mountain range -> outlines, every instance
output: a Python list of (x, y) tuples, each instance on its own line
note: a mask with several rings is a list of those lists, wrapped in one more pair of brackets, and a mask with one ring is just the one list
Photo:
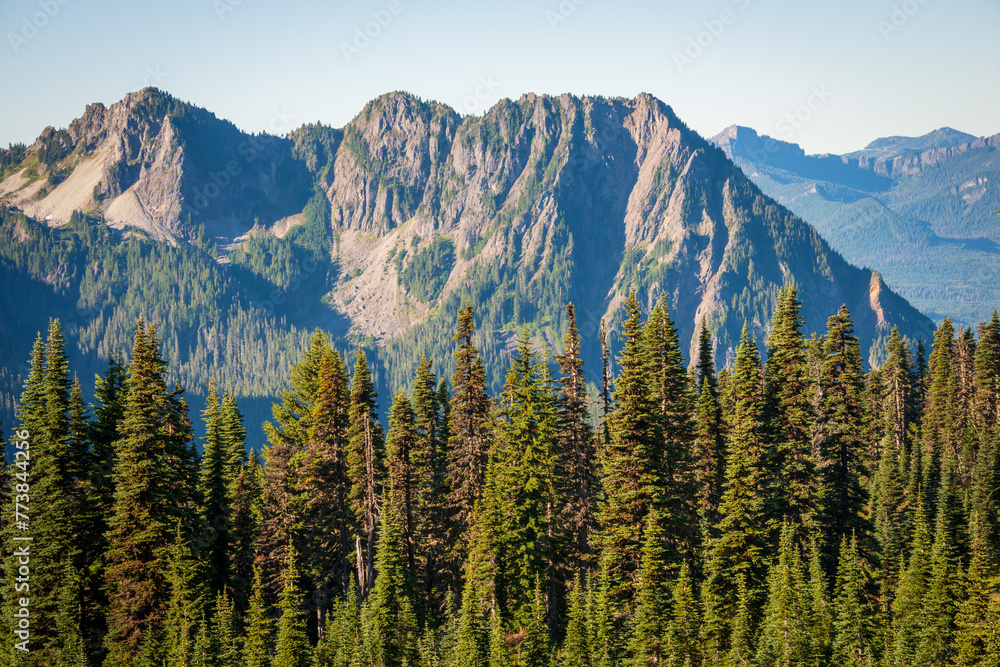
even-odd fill
[(981, 138), (945, 127), (919, 137), (887, 137), (873, 141), (864, 149), (843, 155), (808, 155), (796, 144), (775, 139), (745, 127), (731, 126), (711, 139), (768, 195), (811, 223), (850, 263), (878, 270), (890, 287), (937, 321), (946, 316), (971, 327), (987, 319), (1000, 302), (1000, 220), (995, 213), (1000, 207), (1000, 134)]
[[(33, 144), (0, 151), (0, 196), (5, 202), (0, 243), (0, 275), (9, 287), (0, 299), (3, 400), (7, 416), (34, 333), (50, 315), (68, 319), (67, 336), (95, 368), (114, 350), (126, 350), (138, 315), (154, 321), (181, 382), (197, 397), (213, 377), (242, 397), (259, 398), (262, 416), (314, 326), (330, 332), (343, 348), (349, 342), (377, 351), (375, 371), (384, 398), (408, 383), (422, 353), (448, 376), (456, 311), (466, 299), (475, 305), (478, 323), (477, 342), (490, 368), (502, 368), (522, 326), (544, 347), (556, 350), (566, 329), (565, 303), (574, 302), (592, 380), (598, 378), (598, 330), (603, 317), (616, 332), (625, 297), (632, 288), (647, 309), (664, 295), (685, 348), (702, 321), (711, 329), (719, 365), (731, 361), (744, 321), (762, 344), (781, 285), (796, 283), (808, 332), (820, 332), (842, 303), (850, 309), (865, 353), (873, 360), (892, 326), (928, 345), (934, 323), (885, 284), (879, 272), (854, 266), (798, 215), (768, 196), (737, 165), (747, 165), (739, 128), (721, 148), (686, 127), (669, 106), (645, 93), (633, 99), (532, 95), (501, 101), (481, 116), (463, 116), (444, 105), (396, 91), (373, 100), (343, 128), (306, 124), (283, 137), (247, 134), (210, 112), (147, 88), (109, 106), (94, 103), (66, 129), (46, 128)], [(869, 147), (880, 154), (843, 160), (804, 157), (782, 144), (771, 160), (787, 166), (802, 160), (845, 191), (892, 190), (896, 165), (892, 146)]]

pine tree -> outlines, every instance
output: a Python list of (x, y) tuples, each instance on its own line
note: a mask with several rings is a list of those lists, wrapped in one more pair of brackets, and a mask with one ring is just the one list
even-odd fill
[(663, 452), (661, 424), (654, 413), (655, 407), (650, 389), (651, 371), (643, 341), (639, 306), (633, 289), (625, 303), (627, 318), (623, 325), (623, 349), (618, 361), (621, 371), (617, 377), (614, 395), (615, 409), (610, 418), (611, 441), (604, 455), (604, 497), (599, 510), (600, 531), (596, 537), (603, 559), (607, 564), (616, 597), (631, 598), (641, 559), (642, 538), (646, 528), (645, 522), (654, 499), (658, 499), (663, 489), (660, 476), (660, 456)]
[[(272, 596), (278, 595), (281, 589), (282, 574), (289, 545), (301, 546), (302, 538), (299, 529), (304, 522), (305, 500), (302, 496), (302, 485), (300, 463), (308, 444), (309, 432), (313, 425), (314, 404), (320, 387), (320, 368), (326, 358), (337, 354), (332, 350), (328, 336), (318, 329), (310, 337), (308, 349), (290, 370), (289, 386), (282, 394), (280, 403), (272, 406), (273, 421), (264, 422), (264, 430), (270, 444), (262, 450), (264, 460), (261, 493), (262, 518), (257, 545), (257, 562), (262, 568), (262, 574), (265, 585)], [(314, 549), (307, 548), (305, 570), (310, 574), (316, 569), (309, 561)]]
[(376, 667), (387, 667), (415, 663), (418, 635), (418, 627), (413, 598), (413, 583), (406, 570), (406, 555), (399, 525), (403, 509), (395, 505), (396, 491), (391, 484), (382, 509), (379, 546), (376, 567), (378, 574), (366, 610), (372, 633), (372, 664)]
[(786, 521), (781, 531), (778, 557), (772, 564), (768, 578), (768, 596), (764, 611), (756, 657), (757, 665), (809, 665), (810, 652), (809, 629), (807, 625), (809, 601), (801, 557), (796, 545), (794, 524)]
[(955, 662), (956, 667), (971, 667), (983, 664), (994, 664), (1000, 660), (1000, 654), (993, 653), (994, 663), (985, 662), (991, 642), (1000, 631), (1000, 603), (991, 595), (995, 587), (995, 564), (990, 559), (990, 553), (978, 527), (978, 517), (974, 514), (971, 521), (972, 545), (972, 558), (964, 579), (965, 593), (958, 605), (956, 617)]
[(489, 644), (488, 667), (513, 667), (514, 663), (508, 646), (506, 642), (505, 635), (503, 630), (502, 623), (497, 616), (495, 608), (490, 616), (489, 629)]
[(661, 298), (649, 317), (643, 332), (643, 345), (649, 372), (649, 384), (656, 426), (653, 433), (659, 433), (661, 440), (656, 445), (657, 464), (654, 498), (662, 510), (659, 514), (665, 525), (665, 537), (671, 552), (669, 559), (675, 563), (680, 557), (693, 555), (700, 535), (697, 526), (697, 509), (692, 500), (696, 490), (691, 481), (694, 465), (690, 454), (695, 439), (694, 412), (694, 398), (687, 375), (676, 328), (670, 316), (665, 293), (661, 293)]
[(724, 662), (725, 667), (741, 667), (752, 664), (754, 637), (754, 627), (752, 606), (744, 575), (740, 573), (737, 583), (738, 595), (736, 609), (736, 615), (732, 623), (730, 647)]
[(551, 654), (550, 639), (546, 617), (546, 608), (540, 580), (536, 585), (532, 610), (526, 629), (526, 634), (519, 647), (519, 658), (518, 663), (524, 667), (548, 667), (551, 663)]
[(398, 509), (401, 537), (407, 576), (415, 575), (416, 523), (415, 506), (417, 499), (417, 485), (415, 469), (413, 461), (417, 437), (414, 411), (404, 391), (398, 391), (394, 400), (390, 413), (388, 434), (386, 440), (387, 471), (393, 506)]
[(656, 665), (663, 661), (665, 656), (664, 640), (667, 626), (667, 572), (665, 535), (655, 507), (647, 521), (648, 525), (644, 542), (641, 566), (636, 589), (632, 636), (630, 645), (631, 663), (635, 665)]
[(204, 499), (202, 513), (207, 532), (204, 549), (207, 557), (207, 574), (209, 589), (213, 591), (225, 590), (229, 583), (228, 555), (231, 539), (231, 503), (227, 486), (227, 453), (223, 449), (219, 400), (213, 378), (209, 384), (209, 392), (203, 414), (206, 431), (205, 441), (201, 461), (201, 492)]
[(725, 476), (725, 453), (721, 407), (718, 384), (715, 371), (709, 332), (703, 321), (698, 331), (699, 347), (697, 374), (698, 398), (696, 404), (696, 433), (693, 448), (693, 456), (695, 463), (694, 475), (696, 487), (697, 503), (703, 538), (707, 539), (713, 537), (712, 530), (718, 521), (718, 507), (721, 500)]
[(976, 349), (974, 362), (975, 376), (974, 422), (981, 436), (990, 432), (997, 426), (998, 408), (1000, 401), (1000, 319), (995, 309), (989, 322), (980, 325), (978, 345)]
[[(435, 386), (436, 379), (426, 358), (422, 356), (414, 380), (412, 407), (414, 414), (415, 444), (411, 458), (414, 479), (413, 518), (413, 565), (422, 602), (425, 610), (440, 610), (444, 600), (446, 579), (442, 572), (448, 547), (446, 537), (448, 528), (445, 486), (447, 473), (446, 429), (441, 429), (442, 409), (447, 402), (442, 402)], [(442, 378), (441, 388), (447, 393), (447, 389)]]
[(245, 611), (249, 600), (254, 576), (253, 568), (261, 522), (261, 487), (263, 474), (256, 451), (252, 451), (249, 461), (240, 468), (233, 485), (232, 494), (232, 545), (228, 555), (233, 591), (232, 600), (237, 610), (241, 613)]
[(503, 450), (492, 470), (497, 473), (497, 490), (505, 497), (509, 550), (507, 554), (509, 577), (506, 581), (505, 597), (515, 619), (520, 621), (529, 616), (535, 582), (540, 579), (548, 580), (553, 563), (552, 514), (558, 503), (556, 488), (556, 424), (555, 401), (548, 377), (548, 368), (544, 360), (536, 360), (525, 331), (521, 333), (516, 355), (512, 357), (502, 400), (506, 413), (506, 420), (502, 427)]
[(838, 566), (836, 593), (833, 608), (833, 625), (832, 664), (848, 667), (860, 667), (874, 663), (872, 652), (871, 633), (871, 612), (864, 588), (865, 584), (865, 575), (859, 554), (856, 536), (852, 535), (850, 541), (845, 540), (842, 544)]
[(290, 547), (283, 575), (284, 582), (279, 609), (280, 615), (277, 625), (277, 634), (274, 659), (271, 664), (275, 667), (308, 667), (311, 648), (306, 633), (306, 623), (301, 606), (302, 602), (298, 584), (299, 574), (296, 563), (296, 555), (294, 549)]
[(932, 504), (937, 497), (940, 478), (941, 461), (945, 458), (957, 458), (958, 446), (954, 424), (955, 410), (955, 385), (952, 370), (954, 351), (954, 329), (950, 320), (946, 318), (935, 332), (933, 349), (930, 359), (926, 405), (922, 419), (923, 453), (922, 467), (925, 502)]
[(916, 650), (924, 622), (923, 613), (923, 599), (930, 577), (931, 546), (923, 504), (919, 502), (916, 513), (914, 533), (911, 545), (908, 565), (902, 577), (893, 606), (893, 642), (891, 658), (886, 662), (895, 667), (905, 667), (916, 664)]
[(785, 518), (808, 532), (816, 526), (817, 494), (815, 479), (815, 463), (812, 456), (812, 433), (813, 411), (810, 399), (813, 390), (810, 381), (802, 331), (804, 320), (799, 313), (801, 307), (794, 285), (785, 285), (781, 291), (769, 338), (761, 416), (763, 435), (767, 445), (766, 459), (770, 478), (768, 517), (775, 538)]
[(568, 537), (569, 566), (579, 572), (590, 560), (590, 535), (594, 527), (594, 506), (598, 489), (596, 444), (589, 420), (587, 407), (586, 384), (581, 355), (581, 345), (573, 304), (567, 304), (566, 311), (568, 324), (564, 344), (564, 353), (556, 358), (561, 375), (556, 403), (558, 450), (558, 492), (564, 500), (559, 521)]
[[(955, 588), (957, 576), (952, 528), (949, 524), (948, 498), (953, 482), (947, 480), (942, 482), (936, 524), (935, 537), (930, 556), (930, 567), (922, 603), (922, 617), (916, 654), (916, 662), (923, 665), (936, 666), (950, 665), (954, 655), (954, 646), (956, 593)], [(954, 476), (949, 470), (948, 477)]]
[(672, 599), (672, 609), (666, 636), (666, 666), (671, 667), (683, 667), (701, 664), (702, 653), (699, 634), (702, 623), (697, 601), (694, 596), (694, 590), (687, 563), (683, 563), (673, 588)]
[[(32, 539), (30, 544), (32, 636), (27, 664), (55, 664), (60, 653), (60, 646), (72, 637), (63, 637), (61, 632), (80, 627), (78, 617), (66, 618), (68, 604), (79, 604), (71, 596), (77, 589), (72, 578), (80, 551), (73, 538), (76, 519), (74, 514), (76, 490), (73, 474), (73, 448), (71, 443), (70, 402), (71, 389), (65, 345), (58, 319), (50, 320), (47, 339), (43, 350), (39, 336), (32, 354), (32, 364), (18, 411), (22, 430), (27, 431), (31, 449), (19, 450), (25, 458), (17, 457), (25, 467), (15, 464), (14, 472), (27, 472), (25, 479), (30, 482), (30, 499), (19, 477), (15, 481), (13, 501), (31, 507), (27, 520), (29, 533), (23, 533), (10, 523), (9, 534), (29, 535)], [(8, 541), (7, 554), (26, 544), (22, 542)], [(65, 628), (59, 627), (59, 617), (65, 618)], [(9, 582), (9, 590), (14, 590), (13, 582)]]
[[(871, 526), (862, 514), (868, 496), (860, 481), (868, 474), (863, 464), (865, 446), (858, 438), (863, 417), (862, 395), (863, 389), (863, 377), (858, 339), (853, 335), (853, 323), (846, 307), (842, 306), (837, 314), (829, 318), (827, 331), (823, 345), (824, 356), (820, 376), (820, 392), (821, 398), (816, 425), (816, 443), (821, 459), (819, 470), (822, 485), (821, 498), (822, 515), (820, 521), (824, 536), (832, 548), (848, 539), (852, 532), (856, 532), (862, 545), (866, 544)], [(835, 553), (827, 552), (828, 571), (832, 571), (835, 564)]]
[(201, 583), (202, 575), (178, 524), (170, 551), (167, 568), (167, 582), (169, 586), (169, 598), (164, 626), (164, 644), (163, 649), (170, 664), (182, 665), (189, 664), (193, 656), (195, 639), (199, 626), (199, 621), (204, 618), (204, 589)]
[(233, 603), (226, 592), (222, 592), (216, 596), (215, 607), (211, 625), (211, 633), (215, 643), (215, 667), (243, 667), (240, 658), (239, 639), (236, 633), (236, 622)]
[(311, 586), (309, 609), (315, 616), (318, 637), (325, 635), (321, 616), (331, 596), (343, 595), (347, 589), (351, 571), (349, 560), (351, 549), (350, 539), (358, 524), (349, 506), (348, 447), (348, 381), (342, 358), (337, 352), (328, 349), (321, 358), (304, 454), (299, 467), (300, 473), (299, 492), (303, 497), (302, 517), (305, 529), (303, 559), (303, 570)]
[(453, 340), (459, 344), (455, 352), (456, 370), (453, 377), (448, 426), (449, 442), (448, 475), (450, 492), (449, 500), (452, 516), (454, 554), (456, 562), (461, 563), (465, 555), (462, 544), (467, 543), (476, 501), (481, 497), (486, 474), (491, 443), (490, 432), (490, 405), (486, 390), (485, 369), (478, 350), (473, 346), (474, 312), (468, 301), (459, 314), (458, 328)]
[(242, 653), (243, 665), (247, 667), (271, 667), (271, 629), (272, 623), (264, 596), (264, 587), (260, 567), (254, 569), (254, 581), (246, 621), (245, 636)]
[(567, 609), (568, 616), (560, 661), (560, 667), (591, 667), (591, 653), (587, 627), (585, 594), (581, 577), (578, 571), (568, 594)]
[(191, 437), (186, 405), (178, 389), (168, 390), (164, 380), (166, 365), (159, 353), (159, 341), (152, 327), (148, 328), (139, 320), (128, 375), (128, 389), (120, 440), (116, 442), (117, 460), (113, 475), (115, 502), (109, 525), (106, 580), (110, 601), (107, 664), (129, 666), (140, 653), (142, 637), (161, 630), (168, 589), (166, 582), (166, 559), (173, 527), (180, 522), (183, 536), (193, 531), (195, 505), (190, 490), (195, 488), (194, 452), (188, 445)]
[(809, 604), (806, 616), (806, 625), (809, 637), (809, 659), (808, 664), (814, 667), (819, 667), (827, 663), (831, 647), (832, 631), (832, 612), (831, 605), (828, 599), (828, 586), (822, 566), (820, 555), (821, 550), (814, 534), (809, 547), (810, 556), (809, 563)]
[(767, 533), (763, 524), (764, 510), (761, 491), (759, 417), (761, 402), (760, 360), (756, 347), (744, 325), (733, 371), (732, 390), (734, 401), (733, 416), (730, 424), (725, 487), (720, 508), (720, 521), (717, 527), (718, 538), (711, 541), (707, 547), (706, 580), (704, 586), (706, 657), (710, 664), (718, 664), (713, 656), (726, 653), (729, 623), (737, 617), (741, 582), (747, 614), (756, 607), (761, 595)]
[(349, 501), (361, 535), (357, 557), (360, 592), (363, 600), (370, 591), (374, 582), (375, 541), (379, 512), (379, 505), (384, 479), (384, 446), (382, 430), (377, 417), (377, 395), (364, 351), (359, 348), (351, 389), (349, 419), (349, 437), (347, 454), (348, 476), (350, 483)]
[(451, 662), (454, 667), (488, 667), (488, 639), (485, 620), (480, 605), (480, 594), (476, 589), (475, 580), (467, 574), (466, 585), (463, 591), (461, 608)]

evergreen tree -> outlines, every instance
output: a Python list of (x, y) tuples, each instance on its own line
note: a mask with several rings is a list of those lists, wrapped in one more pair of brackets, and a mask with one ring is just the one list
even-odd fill
[(596, 469), (597, 454), (587, 408), (586, 383), (581, 355), (581, 343), (576, 323), (573, 304), (567, 304), (566, 311), (568, 324), (564, 344), (564, 352), (557, 359), (561, 375), (556, 403), (558, 450), (558, 491), (564, 501), (559, 522), (569, 539), (568, 547), (570, 566), (579, 572), (589, 562), (590, 536), (594, 526), (594, 505), (599, 484)]
[(699, 633), (702, 624), (688, 565), (683, 563), (673, 588), (672, 601), (672, 610), (666, 637), (666, 663), (668, 667), (680, 667), (700, 665), (702, 654)]
[(556, 488), (556, 424), (555, 401), (548, 376), (548, 367), (544, 360), (536, 360), (525, 332), (521, 334), (516, 355), (512, 357), (502, 400), (507, 415), (502, 430), (503, 451), (496, 465), (498, 491), (505, 496), (509, 550), (507, 554), (509, 576), (506, 580), (506, 601), (516, 620), (527, 623), (536, 581), (550, 578), (554, 558), (552, 514), (559, 501)]
[(169, 663), (179, 665), (190, 664), (194, 654), (194, 644), (199, 627), (199, 623), (204, 617), (204, 589), (201, 583), (202, 575), (178, 524), (170, 551), (167, 568), (167, 579), (170, 597), (167, 607), (164, 628), (164, 645), (163, 649)]
[(534, 602), (532, 606), (532, 612), (526, 628), (526, 634), (519, 647), (519, 658), (518, 663), (524, 667), (548, 667), (551, 663), (551, 654), (550, 639), (546, 617), (546, 608), (540, 580), (535, 587)]
[(965, 593), (958, 605), (956, 617), (955, 656), (955, 665), (959, 667), (973, 667), (981, 664), (990, 665), (1000, 662), (1000, 653), (993, 653), (992, 663), (985, 660), (992, 640), (995, 649), (996, 636), (1000, 631), (1000, 603), (992, 594), (996, 584), (994, 563), (990, 559), (990, 553), (978, 527), (978, 517), (974, 515), (971, 522), (972, 544), (972, 557), (964, 580)]
[(814, 667), (819, 667), (826, 664), (830, 653), (832, 636), (832, 612), (831, 605), (828, 599), (828, 586), (823, 569), (820, 556), (821, 550), (814, 534), (810, 544), (809, 577), (809, 607), (805, 618), (809, 636), (809, 659), (808, 664)]
[(815, 465), (812, 455), (812, 433), (813, 411), (810, 398), (812, 392), (802, 332), (804, 320), (799, 313), (801, 307), (794, 285), (785, 285), (781, 291), (769, 338), (761, 416), (763, 434), (767, 449), (766, 457), (770, 489), (767, 511), (772, 534), (776, 537), (785, 518), (809, 531), (816, 526), (817, 495)]
[[(632, 636), (630, 647), (631, 661), (633, 665), (657, 665), (665, 659), (664, 641), (667, 627), (667, 592), (666, 588), (667, 574), (665, 535), (659, 517), (654, 514), (648, 521), (642, 556), (642, 562), (636, 587), (635, 606)], [(651, 512), (656, 512), (655, 507)]]
[(916, 650), (924, 622), (923, 611), (923, 602), (925, 591), (929, 583), (930, 575), (931, 546), (923, 504), (919, 502), (916, 513), (914, 533), (910, 548), (910, 554), (907, 568), (903, 574), (893, 605), (893, 640), (892, 653), (887, 663), (896, 667), (905, 667), (916, 664)]
[(242, 657), (244, 667), (271, 667), (271, 630), (272, 624), (267, 603), (264, 596), (264, 587), (260, 568), (256, 567), (254, 571), (254, 581), (245, 626), (245, 636), (243, 644)]
[(768, 578), (768, 596), (764, 611), (756, 657), (757, 665), (809, 665), (810, 648), (808, 620), (809, 600), (801, 557), (795, 543), (795, 526), (786, 520), (782, 529), (777, 559), (772, 564)]
[(417, 519), (416, 510), (418, 487), (414, 462), (417, 437), (414, 412), (405, 392), (398, 391), (391, 407), (386, 447), (388, 479), (392, 497), (392, 504), (397, 509), (407, 577), (415, 575), (416, 565), (415, 551), (417, 538), (415, 526)]
[(955, 384), (952, 369), (954, 353), (954, 329), (950, 320), (946, 318), (936, 331), (929, 364), (928, 387), (922, 421), (923, 451), (922, 467), (925, 501), (931, 506), (937, 498), (940, 479), (941, 462), (943, 458), (957, 458), (958, 446), (954, 425), (955, 409)]
[(480, 596), (476, 588), (475, 579), (467, 573), (465, 587), (462, 597), (462, 604), (458, 622), (455, 642), (452, 652), (452, 659), (451, 664), (455, 667), (488, 667), (488, 638), (485, 620), (480, 605)]
[(358, 523), (349, 505), (348, 448), (348, 381), (342, 358), (336, 351), (328, 350), (322, 356), (319, 366), (318, 382), (313, 400), (305, 451), (301, 461), (299, 491), (304, 497), (303, 513), (305, 532), (303, 561), (306, 577), (311, 582), (310, 609), (315, 615), (318, 637), (324, 634), (322, 615), (331, 596), (346, 593), (351, 571), (349, 557), (351, 550), (350, 540)]
[[(447, 548), (447, 513), (445, 487), (447, 474), (446, 429), (441, 428), (442, 408), (448, 401), (442, 402), (435, 386), (435, 377), (425, 356), (420, 358), (414, 381), (412, 406), (414, 414), (415, 443), (411, 458), (414, 482), (412, 551), (418, 589), (425, 609), (439, 611), (444, 601), (446, 577), (442, 574)], [(441, 388), (447, 393), (443, 378)]]
[(188, 445), (191, 436), (186, 404), (179, 389), (168, 390), (164, 379), (166, 365), (159, 353), (159, 341), (152, 327), (148, 328), (139, 320), (128, 375), (128, 390), (113, 476), (115, 501), (109, 525), (106, 579), (110, 599), (107, 665), (130, 666), (139, 654), (143, 637), (153, 635), (161, 629), (168, 590), (165, 575), (172, 527), (180, 522), (182, 535), (189, 536), (193, 529), (195, 504), (190, 491), (195, 488), (194, 452)]
[(725, 476), (725, 452), (723, 434), (722, 414), (718, 383), (715, 372), (710, 335), (703, 321), (699, 328), (698, 362), (696, 379), (699, 392), (696, 404), (696, 433), (693, 447), (694, 469), (698, 510), (703, 536), (706, 540), (715, 536), (711, 533), (718, 521), (718, 507), (721, 500)]
[(274, 659), (271, 663), (273, 667), (308, 667), (311, 650), (306, 633), (306, 624), (302, 608), (302, 601), (297, 581), (299, 577), (294, 549), (290, 547), (283, 575), (284, 582), (279, 609), (280, 615), (277, 625), (277, 634)]
[(720, 520), (717, 530), (719, 537), (711, 541), (707, 547), (706, 578), (704, 586), (706, 657), (710, 664), (719, 664), (716, 655), (725, 655), (728, 644), (729, 626), (737, 616), (741, 584), (747, 615), (757, 606), (761, 593), (767, 535), (763, 522), (764, 510), (761, 490), (759, 418), (761, 397), (760, 358), (744, 324), (733, 372), (732, 391), (734, 400), (733, 417), (728, 429), (729, 435), (725, 488), (720, 507)]
[(360, 594), (364, 600), (374, 584), (375, 541), (379, 512), (378, 506), (384, 480), (384, 447), (382, 430), (377, 415), (377, 396), (364, 351), (359, 348), (350, 394), (349, 435), (347, 459), (350, 484), (349, 501), (361, 534), (357, 556)]
[(950, 665), (954, 656), (954, 644), (957, 571), (952, 530), (949, 524), (948, 498), (952, 482), (946, 481), (941, 484), (941, 498), (939, 503), (934, 542), (930, 556), (930, 565), (926, 587), (922, 602), (922, 618), (916, 655), (916, 662), (923, 665), (936, 666)]
[(691, 481), (694, 463), (690, 455), (695, 438), (694, 415), (693, 409), (695, 400), (690, 387), (676, 329), (670, 317), (665, 293), (661, 293), (661, 298), (651, 313), (643, 332), (643, 346), (649, 373), (649, 384), (656, 426), (654, 432), (659, 434), (661, 439), (654, 450), (658, 463), (655, 473), (653, 500), (661, 509), (659, 515), (665, 523), (665, 537), (671, 551), (670, 560), (675, 563), (681, 555), (690, 556), (694, 554), (700, 534), (697, 528), (697, 509), (692, 500), (696, 490)]
[(242, 667), (239, 645), (239, 639), (236, 633), (236, 622), (233, 603), (226, 592), (221, 592), (216, 598), (214, 613), (211, 625), (211, 632), (215, 645), (215, 667)]
[(501, 622), (497, 617), (495, 608), (491, 615), (489, 625), (489, 648), (488, 663), (489, 667), (513, 667), (514, 663), (507, 644)]
[(577, 573), (568, 594), (567, 609), (568, 616), (560, 661), (560, 667), (591, 667), (591, 653), (587, 625), (585, 594), (580, 574)]
[(618, 360), (621, 371), (616, 379), (614, 397), (615, 409), (609, 419), (611, 440), (604, 455), (604, 497), (599, 510), (600, 531), (597, 537), (603, 560), (607, 563), (615, 597), (632, 598), (641, 559), (642, 538), (647, 527), (645, 523), (654, 500), (662, 493), (660, 460), (663, 450), (662, 424), (654, 413), (655, 407), (650, 387), (651, 373), (649, 358), (644, 349), (639, 306), (633, 289), (625, 303), (627, 318), (623, 325), (623, 348)]
[(989, 322), (980, 325), (979, 339), (974, 358), (975, 376), (974, 422), (981, 437), (990, 432), (997, 426), (998, 408), (1000, 401), (1000, 319), (995, 309)]
[(402, 509), (395, 506), (396, 491), (391, 484), (382, 511), (380, 531), (380, 538), (376, 569), (378, 573), (366, 610), (372, 634), (372, 664), (376, 667), (384, 667), (413, 664), (416, 660), (417, 641), (419, 636), (416, 613), (414, 608), (412, 580), (407, 576), (405, 551), (399, 525)]
[[(853, 323), (846, 307), (842, 306), (837, 314), (829, 318), (827, 331), (823, 345), (824, 356), (820, 374), (820, 407), (815, 429), (817, 446), (821, 459), (820, 467), (822, 516), (820, 522), (825, 538), (831, 546), (845, 542), (854, 531), (858, 534), (862, 544), (867, 544), (870, 526), (862, 512), (868, 497), (860, 481), (868, 474), (863, 464), (865, 447), (859, 439), (863, 417), (862, 393), (864, 388), (858, 339), (853, 334)], [(834, 554), (828, 551), (828, 568), (831, 572), (835, 563)]]
[(231, 539), (231, 504), (227, 482), (227, 452), (224, 452), (221, 431), (220, 404), (216, 391), (215, 382), (211, 379), (205, 409), (203, 413), (206, 431), (205, 441), (201, 461), (201, 492), (203, 499), (202, 515), (207, 531), (204, 548), (207, 560), (207, 577), (209, 589), (213, 591), (225, 590), (229, 582), (228, 556)]
[(456, 370), (453, 377), (448, 426), (449, 442), (448, 474), (450, 493), (449, 499), (452, 515), (454, 561), (461, 563), (465, 555), (462, 544), (467, 543), (476, 501), (481, 497), (485, 481), (490, 449), (490, 405), (486, 390), (485, 368), (478, 350), (473, 346), (474, 312), (468, 301), (459, 314), (458, 328), (453, 340), (459, 344), (455, 352)]
[(752, 664), (754, 637), (754, 626), (752, 606), (744, 575), (740, 573), (737, 583), (738, 595), (736, 609), (736, 615), (732, 623), (730, 647), (724, 662), (725, 667), (740, 667)]
[(851, 539), (842, 543), (838, 567), (836, 594), (833, 609), (833, 629), (832, 660), (833, 664), (848, 667), (858, 667), (874, 664), (871, 640), (871, 612), (865, 592), (865, 575), (858, 549), (856, 536), (852, 535)]

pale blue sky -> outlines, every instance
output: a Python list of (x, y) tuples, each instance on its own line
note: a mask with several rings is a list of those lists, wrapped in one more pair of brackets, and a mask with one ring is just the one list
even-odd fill
[[(342, 127), (375, 95), (399, 89), (449, 104), (463, 113), (480, 113), (499, 99), (529, 92), (633, 96), (644, 90), (666, 101), (687, 124), (707, 137), (735, 122), (800, 144), (809, 152), (848, 152), (886, 134), (918, 135), (945, 125), (978, 135), (1000, 133), (1000, 4), (993, 0), (846, 0), (835, 2), (776, 0), (715, 0), (711, 2), (574, 0), (478, 2), (422, 0), (287, 1), (239, 0), (5, 0), (0, 7), (0, 145), (33, 140), (45, 125), (65, 126), (91, 102), (111, 103), (149, 83), (225, 117), (246, 130), (288, 130), (314, 120)], [(344, 50), (375, 16), (380, 12), (385, 26), (372, 24), (370, 44), (345, 56)]]

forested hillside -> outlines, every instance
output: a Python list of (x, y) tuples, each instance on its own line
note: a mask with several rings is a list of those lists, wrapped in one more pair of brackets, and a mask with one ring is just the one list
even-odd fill
[[(212, 382), (203, 414), (193, 414), (171, 376), (156, 320), (138, 322), (127, 362), (112, 357), (87, 406), (58, 320), (35, 343), (10, 443), (17, 456), (5, 469), (4, 616), (12, 634), (29, 633), (30, 653), (0, 644), (5, 664), (138, 666), (547, 665), (758, 665), (997, 665), (1000, 654), (1000, 431), (1000, 319), (995, 315), (975, 332), (943, 321), (929, 350), (911, 348), (893, 329), (880, 366), (866, 373), (851, 313), (844, 306), (829, 315), (824, 335), (807, 339), (796, 287), (781, 287), (766, 342), (744, 327), (734, 362), (717, 374), (710, 329), (700, 328), (691, 346), (698, 352), (689, 372), (666, 296), (647, 309), (629, 292), (615, 363), (585, 368), (573, 306), (565, 308), (566, 334), (550, 358), (524, 328), (502, 364), (503, 390), (491, 393), (472, 306), (452, 311), (451, 375), (441, 357), (420, 359), (409, 391), (395, 393), (385, 429), (379, 419), (369, 353), (360, 348), (343, 355), (318, 331), (297, 356), (267, 425), (268, 447), (247, 455), (245, 421), (227, 381)], [(584, 374), (602, 379), (598, 411), (586, 409)], [(30, 568), (31, 597), (27, 626), (14, 615), (28, 604), (13, 593)], [(201, 455), (191, 434), (196, 420), (205, 425)], [(13, 554), (30, 548), (30, 567)]]
[(768, 334), (781, 285), (793, 281), (803, 297), (806, 334), (821, 333), (826, 316), (845, 303), (853, 313), (864, 360), (877, 363), (894, 325), (910, 340), (930, 342), (934, 324), (888, 288), (877, 273), (849, 265), (811, 226), (765, 196), (718, 149), (684, 125), (669, 106), (649, 95), (621, 98), (528, 95), (500, 102), (481, 116), (460, 116), (454, 109), (398, 91), (373, 100), (344, 128), (306, 124), (283, 138), (240, 133), (231, 123), (155, 89), (145, 89), (107, 108), (94, 104), (65, 130), (46, 129), (34, 144), (2, 150), (0, 269), (15, 289), (0, 294), (6, 317), (0, 327), (0, 418), (9, 422), (19, 383), (26, 375), (32, 332), (60, 316), (71, 348), (82, 353), (80, 375), (86, 384), (118, 350), (127, 356), (133, 324), (140, 315), (157, 324), (171, 372), (200, 411), (212, 377), (229, 387), (251, 417), (250, 442), (261, 443), (260, 423), (310, 332), (320, 327), (341, 347), (360, 343), (370, 354), (384, 413), (397, 389), (409, 389), (420, 356), (438, 359), (444, 374), (453, 373), (449, 350), (454, 314), (467, 300), (476, 305), (489, 389), (498, 392), (521, 325), (553, 356), (568, 329), (563, 304), (578, 303), (582, 358), (593, 368), (600, 360), (599, 325), (605, 319), (615, 354), (628, 290), (649, 310), (665, 295), (690, 361), (697, 351), (688, 345), (701, 323), (710, 327), (719, 364), (733, 363), (744, 321), (758, 338)]

